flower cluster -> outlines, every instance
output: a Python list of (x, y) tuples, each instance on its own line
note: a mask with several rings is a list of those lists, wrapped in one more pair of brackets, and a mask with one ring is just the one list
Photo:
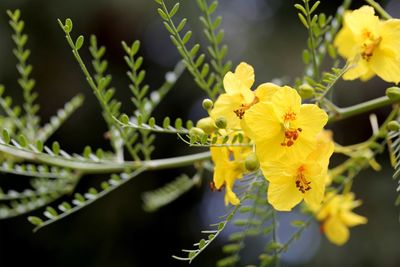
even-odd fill
[(364, 6), (359, 9), (345, 14), (344, 19), (344, 26), (337, 35), (334, 43), (337, 48), (340, 55), (352, 62), (355, 66), (345, 73), (343, 79), (352, 80), (359, 78), (366, 81), (376, 75), (388, 82), (400, 83), (400, 20), (396, 19), (380, 20), (378, 16), (374, 15), (374, 8), (370, 6)]
[[(198, 134), (205, 134), (208, 140), (212, 139), (211, 146), (211, 153), (214, 166), (214, 175), (211, 189), (222, 191), (225, 187), (225, 203), (235, 205), (240, 204), (240, 199), (234, 191), (235, 181), (251, 172), (260, 169), (268, 184), (267, 200), (273, 208), (279, 211), (290, 211), (303, 200), (321, 223), (321, 228), (331, 242), (337, 245), (343, 245), (349, 238), (349, 227), (367, 223), (367, 219), (351, 211), (362, 203), (354, 200), (354, 195), (348, 192), (341, 194), (325, 189), (332, 183), (332, 171), (328, 172), (329, 162), (335, 149), (331, 132), (324, 129), (328, 119), (327, 113), (316, 104), (303, 103), (298, 91), (288, 86), (281, 86), (271, 83), (263, 83), (253, 90), (255, 77), (253, 67), (242, 61), (233, 72), (228, 72), (223, 79), (224, 91), (213, 104), (210, 100), (203, 103), (210, 116), (202, 119), (197, 123), (197, 127), (191, 130), (192, 134), (199, 130)], [(350, 65), (342, 77), (347, 80), (361, 79), (367, 80), (376, 75), (389, 82), (400, 83), (400, 20), (395, 19), (381, 20), (374, 13), (374, 9), (369, 6), (364, 6), (357, 10), (345, 13), (342, 28), (335, 37), (334, 44), (339, 54), (348, 60)], [(228, 140), (234, 140), (240, 134), (242, 143), (236, 146)]]
[[(235, 180), (242, 177), (246, 172), (245, 164), (248, 156), (254, 148), (257, 159), (251, 158), (259, 161), (262, 172), (269, 183), (268, 192), (268, 201), (276, 210), (289, 211), (303, 200), (310, 205), (317, 206), (321, 203), (324, 195), (329, 159), (333, 152), (333, 143), (322, 130), (328, 119), (326, 112), (314, 104), (301, 104), (301, 98), (296, 90), (287, 86), (281, 87), (271, 83), (260, 84), (254, 91), (250, 89), (254, 82), (254, 69), (246, 63), (240, 63), (234, 72), (228, 72), (224, 78), (224, 86), (226, 93), (220, 95), (210, 112), (210, 118), (204, 119), (213, 122), (225, 121), (224, 128), (212, 134), (221, 135), (221, 131), (226, 135), (241, 132), (247, 140), (248, 147), (230, 147), (217, 145), (211, 148), (212, 159), (215, 165), (213, 187), (219, 191), (224, 185), (226, 189), (226, 203), (238, 204), (239, 200), (232, 189)], [(201, 122), (197, 126), (202, 127)]]

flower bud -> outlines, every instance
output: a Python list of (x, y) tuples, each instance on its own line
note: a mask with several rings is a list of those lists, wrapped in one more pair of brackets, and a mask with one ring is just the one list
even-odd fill
[(260, 164), (257, 157), (255, 153), (251, 153), (246, 157), (245, 162), (245, 166), (247, 170), (251, 172), (257, 170), (259, 168)]
[(308, 84), (303, 84), (299, 86), (299, 93), (302, 99), (306, 99), (310, 98), (314, 96), (315, 92), (314, 88)]
[(225, 118), (223, 117), (219, 117), (215, 122), (216, 126), (220, 129), (225, 129), (227, 126), (227, 122)]
[(389, 87), (391, 88), (387, 88), (386, 93), (387, 97), (392, 100), (400, 100), (400, 88), (398, 87)]
[(198, 140), (202, 138), (205, 134), (205, 132), (200, 128), (196, 127), (192, 127), (189, 131), (189, 136), (195, 140)]
[(216, 128), (215, 123), (213, 119), (209, 117), (208, 117), (200, 119), (196, 124), (196, 128), (197, 127), (201, 129), (206, 133), (209, 134), (213, 133)]
[(206, 110), (208, 111), (209, 110), (213, 107), (213, 101), (209, 99), (204, 99), (202, 103), (202, 107)]
[(399, 131), (400, 129), (400, 123), (396, 121), (391, 121), (387, 124), (387, 128), (392, 131)]

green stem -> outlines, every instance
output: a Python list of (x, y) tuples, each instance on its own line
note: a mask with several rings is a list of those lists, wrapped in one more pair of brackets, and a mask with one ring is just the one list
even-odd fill
[(307, 21), (308, 27), (307, 27), (309, 35), (310, 45), (310, 49), (312, 58), (313, 66), (313, 75), (315, 79), (315, 80), (319, 80), (319, 71), (316, 53), (315, 42), (311, 24), (312, 20), (310, 14), (309, 0), (305, 0), (307, 1), (304, 1), (306, 10), (307, 12)]
[(195, 162), (200, 161), (207, 160), (211, 157), (209, 152), (205, 152), (184, 156), (161, 159), (142, 161), (127, 161), (120, 163), (109, 161), (93, 161), (74, 158), (70, 158), (33, 151), (17, 147), (3, 143), (0, 143), (0, 152), (17, 157), (18, 159), (41, 163), (75, 170), (84, 174), (105, 173), (122, 172), (128, 169), (133, 169), (143, 168), (146, 170), (155, 170), (180, 167), (191, 165)]
[[(78, 50), (77, 50), (73, 41), (70, 35), (70, 33), (65, 31), (63, 23), (59, 19), (58, 21), (60, 26), (63, 30), (66, 35), (65, 36), (74, 56), (82, 71), (88, 83), (99, 102), (102, 108), (103, 112), (103, 116), (106, 123), (110, 131), (112, 131), (114, 126), (119, 131), (123, 140), (125, 144), (128, 144), (129, 142), (127, 134), (119, 127), (113, 119), (113, 115), (109, 107), (105, 102), (101, 93), (92, 76), (88, 70), (80, 55)], [(131, 146), (126, 146), (126, 147), (133, 159), (138, 159), (137, 155)]]
[[(274, 209), (272, 209), (272, 222), (273, 228), (272, 235), (272, 239), (275, 243), (279, 243), (278, 236), (278, 226), (277, 215), (277, 211)], [(280, 255), (276, 249), (274, 252), (275, 267), (280, 267)]]
[(385, 11), (380, 4), (373, 0), (365, 0), (365, 2), (366, 2), (376, 10), (382, 17), (383, 18), (387, 20), (390, 19), (392, 19), (392, 16)]
[(215, 94), (210, 87), (204, 77), (203, 77), (198, 69), (198, 67), (194, 61), (194, 60), (190, 53), (187, 49), (170, 15), (166, 5), (165, 4), (164, 0), (161, 0), (160, 3), (161, 6), (163, 11), (167, 14), (168, 23), (172, 30), (173, 31), (173, 35), (178, 43), (179, 46), (178, 49), (181, 54), (186, 62), (187, 68), (191, 73), (194, 76), (195, 80), (200, 87), (205, 91), (212, 100), (215, 99)]
[(386, 96), (383, 96), (378, 98), (345, 108), (339, 108), (337, 107), (334, 113), (330, 115), (329, 119), (329, 123), (335, 122), (341, 120), (357, 115), (368, 112), (372, 110), (387, 106), (393, 104), (400, 101), (398, 100), (400, 99), (391, 99)]

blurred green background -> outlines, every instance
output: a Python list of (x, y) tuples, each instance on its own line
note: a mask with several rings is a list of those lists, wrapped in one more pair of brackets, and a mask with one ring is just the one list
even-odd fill
[[(110, 72), (113, 76), (113, 84), (117, 89), (117, 97), (123, 101), (123, 111), (131, 112), (132, 107), (120, 41), (142, 40), (140, 53), (144, 56), (147, 73), (146, 82), (154, 89), (162, 84), (166, 72), (171, 70), (179, 58), (156, 11), (157, 5), (151, 0), (88, 0), (84, 1), (0, 0), (0, 81), (17, 102), (21, 100), (21, 93), (16, 81), (17, 77), (6, 13), (7, 9), (21, 9), (32, 54), (30, 61), (34, 66), (33, 74), (37, 82), (43, 123), (69, 99), (78, 93), (86, 95), (85, 103), (49, 142), (56, 140), (69, 152), (81, 152), (85, 146), (109, 148), (103, 135), (106, 130), (99, 107), (70, 51), (56, 20), (70, 17), (74, 23), (73, 36), (97, 34), (99, 44), (106, 46)], [(200, 231), (217, 221), (224, 211), (222, 194), (210, 193), (207, 186), (212, 174), (205, 174), (203, 186), (190, 191), (177, 201), (155, 213), (147, 213), (142, 210), (141, 193), (161, 186), (182, 172), (193, 173), (191, 168), (163, 171), (145, 174), (85, 209), (34, 234), (25, 216), (0, 222), (0, 266), (81, 266), (85, 267), (184, 266), (188, 264), (172, 260), (171, 255), (179, 253), (180, 249), (189, 247), (201, 238)], [(363, 199), (364, 205), (356, 211), (368, 217), (369, 224), (352, 229), (350, 241), (343, 247), (332, 246), (319, 232), (318, 224), (314, 224), (283, 258), (282, 266), (400, 266), (400, 225), (398, 221), (399, 210), (394, 207), (396, 183), (391, 177), (392, 173), (385, 153), (377, 159), (384, 167), (381, 172), (364, 171), (355, 180), (354, 187), (357, 197)], [(225, 41), (230, 46), (229, 57), (236, 64), (243, 60), (253, 65), (256, 72), (256, 84), (278, 78), (293, 82), (293, 78), (302, 75), (301, 52), (305, 46), (307, 35), (292, 6), (297, 1), (265, 0), (221, 0), (217, 12), (224, 17)], [(166, 116), (195, 120), (205, 115), (199, 106), (204, 96), (186, 72), (171, 93), (155, 112), (157, 119)], [(332, 98), (340, 106), (345, 106), (383, 95), (389, 85), (376, 78), (367, 83), (340, 81)], [(345, 145), (365, 140), (372, 133), (367, 114), (334, 125), (335, 141)], [(158, 149), (154, 154), (155, 158), (194, 153), (174, 137), (163, 137), (156, 142)], [(193, 39), (197, 42), (205, 43), (199, 27), (197, 7), (193, 1), (181, 1), (182, 7), (178, 17), (188, 17), (190, 28), (196, 32)], [(214, 266), (221, 253), (221, 246), (226, 240), (226, 234), (206, 250), (191, 266)], [(253, 256), (264, 247), (266, 240), (257, 238), (249, 240), (241, 265), (258, 262)], [(26, 178), (1, 174), (0, 183), (3, 187), (24, 188)], [(283, 240), (291, 234), (289, 224), (294, 215), (280, 213), (280, 235)], [(76, 190), (83, 191), (90, 185), (95, 185), (108, 176), (92, 176), (83, 178)], [(400, 17), (400, 5), (398, 0), (382, 2), (393, 16)], [(341, 1), (322, 1), (321, 10), (332, 15)], [(389, 110), (383, 109), (376, 111), (380, 123)], [(89, 64), (90, 59), (87, 50), (82, 54)], [(363, 1), (355, 1), (353, 7), (359, 7)], [(172, 5), (174, 1), (166, 0)]]

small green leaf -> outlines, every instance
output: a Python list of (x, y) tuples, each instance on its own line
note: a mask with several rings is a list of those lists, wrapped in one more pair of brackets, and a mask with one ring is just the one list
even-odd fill
[(71, 19), (67, 18), (65, 22), (65, 25), (64, 30), (68, 33), (70, 33), (71, 32), (73, 28), (73, 24)]
[(304, 15), (307, 15), (307, 11), (306, 10), (303, 6), (299, 4), (295, 4), (294, 7), (301, 11)]
[(152, 128), (154, 128), (156, 122), (154, 117), (151, 117), (148, 122), (149, 126)]
[(45, 216), (50, 219), (55, 219), (58, 215), (57, 211), (53, 208), (49, 206), (47, 208), (46, 206), (46, 211), (44, 213)]
[(67, 212), (72, 209), (71, 205), (67, 202), (64, 202), (57, 207), (63, 212)]
[(205, 239), (201, 239), (199, 243), (199, 247), (200, 249), (205, 248), (203, 247), (207, 244), (206, 243)]
[(9, 144), (11, 140), (9, 133), (6, 129), (3, 129), (2, 135), (3, 137), (4, 142), (7, 144)]
[(36, 147), (39, 152), (42, 152), (44, 147), (43, 142), (41, 140), (37, 140), (36, 143)]
[(314, 12), (318, 7), (320, 3), (320, 1), (316, 1), (318, 2), (315, 2), (313, 6), (312, 6), (310, 10), (310, 14)]
[(191, 259), (195, 257), (196, 255), (195, 251), (190, 251), (188, 255), (189, 258)]
[(293, 227), (301, 228), (302, 227), (305, 225), (304, 221), (296, 220), (294, 221), (292, 221), (291, 224)]
[(186, 44), (190, 39), (192, 35), (192, 31), (188, 31), (184, 36), (182, 39), (183, 44)]
[(124, 124), (129, 124), (130, 119), (129, 119), (128, 115), (124, 114), (122, 114), (120, 118), (120, 121)]
[(30, 216), (27, 218), (29, 222), (36, 226), (39, 226), (43, 224), (43, 220), (38, 217), (34, 216)]
[(83, 155), (85, 158), (89, 158), (92, 153), (92, 150), (90, 146), (87, 146), (84, 148)]
[(133, 57), (138, 51), (140, 47), (140, 42), (141, 41), (138, 40), (134, 41), (131, 47), (131, 54), (129, 54)]
[(58, 155), (60, 151), (60, 146), (58, 142), (56, 141), (54, 142), (53, 142), (52, 146), (52, 150), (55, 155)]
[(169, 117), (165, 117), (163, 121), (163, 128), (167, 129), (168, 128), (170, 127), (170, 118)]
[(192, 49), (191, 48), (190, 54), (192, 58), (195, 57), (199, 50), (200, 46), (199, 44), (195, 44)]
[(396, 206), (400, 206), (400, 194), (396, 199), (395, 204)]
[(298, 13), (298, 16), (300, 20), (307, 29), (309, 28), (309, 26), (306, 19), (305, 18), (301, 13)]
[(176, 3), (170, 12), (170, 16), (171, 18), (176, 14), (179, 9), (180, 6), (179, 3), (180, 2)]
[(187, 20), (185, 17), (184, 19), (182, 19), (177, 28), (178, 33), (179, 32), (183, 29), (186, 24)]
[(78, 50), (81, 48), (84, 42), (84, 36), (80, 35), (77, 39), (75, 43), (75, 49)]
[(24, 148), (25, 148), (29, 145), (28, 144), (27, 140), (25, 136), (21, 134), (19, 137), (19, 144)]
[(175, 128), (179, 130), (182, 128), (182, 119), (178, 118), (175, 120)]
[(208, 15), (209, 14), (215, 13), (214, 12), (216, 9), (218, 5), (218, 1), (213, 1), (215, 2), (212, 2), (207, 11)]
[(160, 8), (157, 9), (157, 10), (159, 14), (162, 18), (163, 19), (167, 21), (169, 20), (169, 19), (165, 12)]

